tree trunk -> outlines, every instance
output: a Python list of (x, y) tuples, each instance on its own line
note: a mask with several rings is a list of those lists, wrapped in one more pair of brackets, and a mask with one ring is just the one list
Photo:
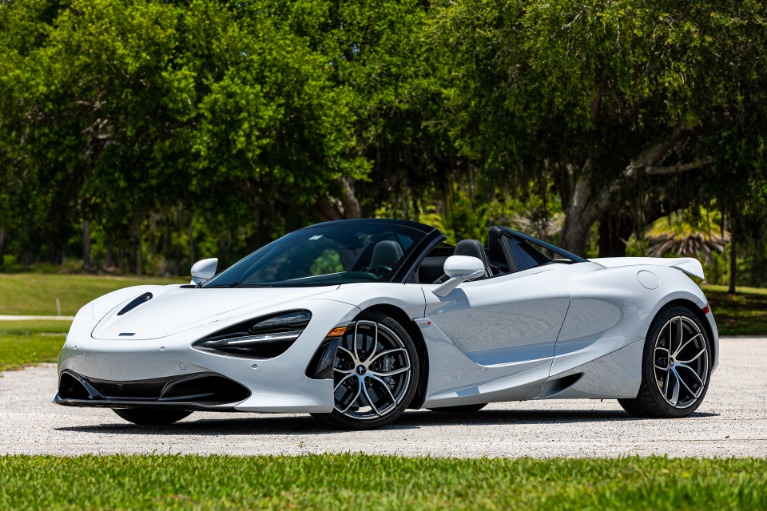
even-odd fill
[(730, 231), (731, 236), (730, 247), (730, 277), (728, 293), (735, 294), (736, 292), (737, 270), (737, 247), (736, 242), (737, 238), (736, 231), (734, 228), (734, 222), (731, 222)]
[(599, 227), (599, 257), (626, 257), (626, 245), (625, 241), (631, 236), (632, 228), (631, 219), (625, 215), (611, 209), (601, 217)]
[(194, 235), (194, 227), (193, 222), (195, 221), (191, 217), (189, 228), (189, 251), (191, 263), (192, 265), (197, 261), (197, 257), (195, 248)]
[(89, 228), (89, 220), (83, 220), (82, 223), (83, 249), (83, 269), (87, 271), (92, 270), (91, 253), (91, 238)]
[(127, 268), (126, 261), (126, 249), (124, 241), (121, 241), (118, 247), (118, 266), (121, 273), (126, 273)]
[(565, 211), (565, 218), (560, 238), (560, 246), (579, 255), (584, 255), (591, 226), (614, 206), (613, 200), (626, 185), (635, 182), (641, 174), (648, 176), (672, 175), (708, 167), (713, 162), (710, 158), (684, 163), (680, 163), (664, 166), (658, 166), (672, 149), (690, 136), (691, 132), (680, 125), (669, 136), (646, 148), (624, 168), (620, 176), (600, 190), (594, 190), (590, 178), (593, 165), (589, 158), (577, 174), (571, 165), (563, 166), (568, 171), (563, 174), (565, 185), (575, 177), (575, 185), (571, 195), (567, 194), (565, 188), (559, 191)]
[(585, 179), (578, 179), (573, 191), (570, 205), (565, 209), (565, 217), (559, 241), (561, 247), (578, 255), (584, 256), (591, 226), (596, 222), (601, 212), (593, 202), (591, 185)]
[(142, 267), (141, 240), (141, 233), (140, 229), (139, 224), (134, 224), (133, 231), (131, 238), (131, 253), (134, 271), (136, 275), (141, 275), (142, 271)]
[(113, 264), (113, 244), (111, 240), (107, 244), (106, 248), (105, 261), (105, 267), (108, 271), (112, 268)]
[(340, 188), (340, 198), (336, 198), (328, 195), (327, 198), (318, 202), (315, 208), (316, 213), (322, 220), (333, 220), (355, 218), (361, 218), (361, 208), (358, 200), (355, 194), (353, 180), (347, 177), (340, 177), (336, 181)]
[(586, 222), (568, 208), (562, 228), (559, 244), (562, 248), (581, 256), (585, 255), (585, 250), (588, 239), (590, 228), (592, 224)]
[(344, 210), (345, 218), (361, 218), (361, 208), (358, 200), (356, 197), (352, 180), (347, 177), (342, 177), (338, 179), (341, 186), (341, 201)]

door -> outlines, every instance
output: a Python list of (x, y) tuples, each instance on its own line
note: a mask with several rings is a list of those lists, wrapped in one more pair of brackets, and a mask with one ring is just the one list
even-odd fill
[(427, 406), (430, 399), (437, 402), (452, 397), (476, 396), (471, 399), (462, 399), (461, 403), (523, 399), (539, 383), (548, 378), (557, 338), (568, 309), (570, 298), (565, 276), (569, 265), (550, 264), (511, 274), (463, 283), (444, 298), (439, 298), (430, 291), (437, 286), (423, 286), (426, 297), (426, 324), (420, 325), (426, 337), (430, 360), (430, 379), (427, 394)]

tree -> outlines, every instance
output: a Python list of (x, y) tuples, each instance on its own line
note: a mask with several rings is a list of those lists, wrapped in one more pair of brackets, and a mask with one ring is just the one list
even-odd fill
[(346, 93), (349, 108), (354, 117), (353, 132), (356, 142), (348, 151), (366, 161), (370, 171), (356, 176), (344, 173), (337, 179), (326, 200), (318, 202), (315, 212), (320, 219), (331, 219), (374, 214), (386, 205), (395, 216), (418, 218), (418, 202), (435, 184), (445, 180), (456, 154), (444, 133), (429, 129), (429, 123), (436, 122), (442, 115), (439, 91), (441, 86), (422, 37), (429, 10), (428, 3), (412, 0), (366, 2), (357, 0), (344, 2), (300, 0), (291, 2), (273, 1), (267, 11), (292, 33), (302, 38), (313, 52), (324, 57), (329, 77), (335, 88)]
[(547, 173), (557, 186), (565, 215), (559, 242), (566, 248), (583, 254), (591, 226), (607, 213), (620, 193), (641, 180), (709, 169), (714, 160), (708, 143), (739, 123), (748, 122), (748, 129), (763, 131), (765, 124), (739, 116), (743, 111), (756, 112), (764, 119), (764, 74), (756, 70), (766, 67), (765, 5), (754, 1), (730, 4), (715, 2), (614, 2), (598, 0), (576, 3), (568, 1), (467, 1), (440, 5), (431, 28), (434, 51), (454, 65), (447, 97), (452, 115), (452, 136), (465, 155), (481, 162), (487, 173), (513, 180), (525, 166)]
[[(10, 71), (2, 89), (13, 93), (2, 111), (19, 113), (1, 120), (8, 157), (22, 161), (26, 173), (19, 182), (37, 199), (30, 232), (43, 235), (58, 251), (57, 263), (76, 226), (82, 225), (83, 248), (89, 247), (91, 227), (108, 234), (120, 247), (129, 247), (133, 270), (141, 271), (147, 235), (154, 240), (157, 215), (195, 223), (204, 227), (175, 226), (221, 240), (241, 229), (252, 243), (265, 242), (277, 232), (306, 223), (311, 207), (330, 193), (339, 177), (364, 178), (370, 166), (356, 151), (355, 120), (348, 91), (333, 84), (325, 55), (313, 53), (305, 41), (259, 10), (202, 0), (178, 6), (147, 1), (75, 0), (42, 21), (42, 11), (12, 3), (0, 5), (0, 12), (16, 25), (20, 17), (45, 26), (34, 45), (8, 37), (7, 47), (31, 48), (4, 62)], [(192, 215), (171, 215), (177, 205)]]

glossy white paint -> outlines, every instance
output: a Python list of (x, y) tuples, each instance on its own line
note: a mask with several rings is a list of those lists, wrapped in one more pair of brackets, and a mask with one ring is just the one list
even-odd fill
[(704, 278), (704, 273), (701, 265), (699, 261), (693, 258), (662, 258), (640, 257), (621, 257), (617, 258), (603, 258), (591, 259), (591, 261), (597, 263), (606, 268), (633, 266), (659, 266), (674, 267), (692, 276), (702, 279)]
[(657, 288), (659, 284), (659, 280), (656, 274), (648, 270), (642, 270), (637, 272), (637, 279), (642, 286), (649, 290), (652, 290)]
[[(331, 328), (348, 324), (364, 310), (377, 306), (399, 311), (412, 321), (421, 334), (428, 359), (428, 377), (424, 407), (452, 406), (497, 401), (556, 397), (589, 398), (635, 397), (641, 378), (640, 364), (645, 335), (653, 318), (665, 304), (681, 299), (701, 309), (707, 302), (699, 287), (683, 273), (699, 274), (694, 260), (659, 260), (648, 258), (625, 258), (570, 264), (552, 264), (511, 274), (460, 283), (443, 297), (433, 294), (436, 284), (364, 283), (322, 287), (290, 288), (196, 288), (176, 286), (139, 286), (110, 293), (83, 307), (77, 314), (59, 359), (59, 370), (69, 369), (88, 377), (121, 381), (137, 380), (212, 371), (239, 382), (251, 391), (251, 397), (235, 406), (237, 410), (269, 412), (328, 412), (333, 409), (332, 380), (311, 379), (304, 374), (308, 363)], [(293, 309), (308, 309), (313, 313), (309, 325), (290, 349), (276, 358), (258, 361), (194, 350), (190, 344), (225, 327), (246, 320)], [(117, 313), (133, 299), (149, 291), (153, 298), (120, 317)], [(718, 337), (712, 314), (708, 314), (715, 357), (718, 350)], [(558, 382), (564, 377), (583, 374), (574, 384), (562, 390)], [(638, 277), (644, 272), (654, 275), (655, 280)]]
[[(255, 360), (225, 356), (196, 350), (190, 347), (194, 341), (219, 330), (224, 327), (251, 318), (285, 310), (281, 305), (255, 305), (250, 309), (241, 306), (237, 314), (230, 312), (225, 319), (212, 316), (192, 328), (166, 335), (162, 338), (121, 340), (92, 338), (89, 331), (93, 324), (84, 321), (82, 309), (76, 317), (59, 360), (59, 371), (68, 369), (91, 378), (125, 381), (148, 379), (210, 371), (226, 376), (246, 386), (252, 393), (251, 398), (235, 406), (240, 411), (327, 411), (332, 410), (332, 381), (311, 379), (304, 375), (304, 371), (318, 344), (339, 321), (347, 323), (360, 312), (358, 308), (341, 302), (311, 298), (301, 299), (301, 307), (312, 311), (313, 319), (294, 345), (284, 354), (269, 360)], [(259, 293), (269, 289), (240, 289), (252, 292), (254, 302), (258, 304)], [(205, 293), (206, 289), (181, 289), (187, 293)], [(180, 367), (183, 362), (185, 370)]]
[(218, 258), (210, 258), (198, 261), (191, 267), (192, 284), (202, 284), (211, 278), (216, 274), (216, 270), (218, 263)]
[[(565, 318), (569, 302), (569, 292), (559, 284), (562, 280), (562, 273), (574, 269), (566, 265), (550, 265), (512, 274), (465, 283), (442, 299), (427, 292), (426, 315), (452, 346), (452, 350), (443, 349), (433, 355), (442, 359), (433, 365), (440, 367), (440, 374), (431, 375), (428, 388), (426, 406), (434, 406), (450, 397), (461, 397), (473, 392), (484, 394), (499, 393), (500, 398), (506, 395), (505, 390), (537, 383), (548, 377), (557, 337)], [(473, 372), (465, 370), (478, 365)], [(460, 378), (453, 377), (457, 373), (461, 374)]]
[[(147, 339), (159, 339), (212, 323), (224, 323), (231, 318), (239, 318), (244, 315), (253, 314), (260, 315), (261, 307), (267, 307), (271, 310), (285, 303), (323, 294), (335, 290), (338, 286), (326, 287), (286, 288), (222, 288), (198, 289), (175, 286), (155, 286), (146, 290), (153, 293), (153, 297), (150, 301), (135, 308), (127, 314), (119, 316), (120, 307), (116, 307), (105, 314), (94, 329), (92, 334), (95, 339), (121, 339), (121, 333), (133, 333), (132, 340)], [(142, 293), (131, 295), (129, 300)]]
[(460, 283), (477, 278), (487, 275), (486, 274), (484, 263), (479, 258), (468, 256), (455, 255), (447, 258), (444, 264), (444, 272), (450, 279), (431, 290), (433, 294), (439, 297), (445, 297), (457, 287)]

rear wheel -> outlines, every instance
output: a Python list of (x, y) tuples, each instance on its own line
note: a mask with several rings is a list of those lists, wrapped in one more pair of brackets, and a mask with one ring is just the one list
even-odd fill
[(134, 408), (130, 409), (112, 409), (116, 414), (122, 418), (137, 425), (168, 425), (176, 422), (190, 415), (193, 412), (182, 410), (170, 410), (139, 408)]
[(395, 319), (378, 312), (366, 312), (348, 326), (345, 334), (338, 346), (334, 362), (334, 410), (328, 414), (312, 414), (317, 418), (330, 425), (345, 429), (373, 429), (393, 422), (403, 413), (412, 400), (417, 388), (419, 379), (419, 361), (415, 346), (407, 332)]
[(633, 399), (622, 399), (618, 401), (629, 414), (638, 417), (675, 418), (688, 416), (696, 410), (702, 401), (707, 391), (711, 369), (711, 342), (700, 320), (689, 308), (681, 306), (673, 306), (661, 311), (652, 322), (644, 349), (642, 364), (642, 383), (637, 397)]

